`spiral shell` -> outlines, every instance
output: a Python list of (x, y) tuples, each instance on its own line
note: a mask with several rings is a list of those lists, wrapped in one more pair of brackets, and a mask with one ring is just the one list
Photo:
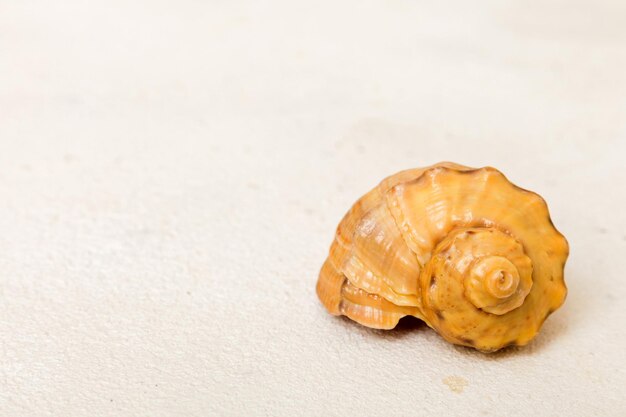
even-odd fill
[(567, 241), (552, 225), (545, 201), (539, 195), (512, 185), (502, 173), (490, 167), (476, 169), (445, 162), (428, 167), (402, 171), (386, 179), (356, 202), (340, 223), (328, 257), (322, 267), (317, 284), (318, 297), (329, 312), (336, 315), (344, 315), (365, 326), (380, 329), (392, 329), (403, 316), (411, 315), (420, 319), (451, 343), (473, 347), (482, 351), (494, 351), (509, 345), (525, 345), (536, 335), (547, 316), (562, 305), (567, 292), (563, 277), (563, 268), (569, 252)]

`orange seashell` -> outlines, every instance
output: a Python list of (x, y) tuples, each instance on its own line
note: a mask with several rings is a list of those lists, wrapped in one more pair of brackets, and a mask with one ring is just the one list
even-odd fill
[(365, 326), (380, 329), (392, 329), (403, 316), (411, 315), (423, 320), (449, 342), (486, 351), (494, 351), (510, 345), (524, 345), (534, 338), (547, 316), (563, 304), (567, 292), (563, 277), (563, 268), (569, 252), (567, 241), (552, 225), (546, 203), (539, 195), (515, 186), (499, 171), (490, 167), (475, 169), (452, 163), (443, 162), (429, 167), (403, 171), (385, 179), (379, 185), (356, 202), (340, 223), (328, 257), (321, 270), (317, 285), (317, 296), (331, 314), (344, 315)]

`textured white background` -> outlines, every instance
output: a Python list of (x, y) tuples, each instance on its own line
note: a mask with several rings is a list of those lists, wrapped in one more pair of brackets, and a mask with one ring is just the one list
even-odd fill
[[(435, 1), (270, 1), (245, 3), (233, 1), (5, 1), (0, 1), (0, 416), (402, 416), (415, 415), (558, 416), (625, 416), (626, 182), (626, 4), (622, 1), (457, 1), (445, 6)], [(570, 292), (566, 304), (548, 320), (540, 336), (526, 348), (488, 355), (449, 345), (414, 320), (391, 332), (372, 331), (326, 313), (316, 299), (313, 286), (339, 220), (352, 203), (387, 174), (444, 160), (499, 167), (518, 185), (540, 192), (548, 201), (555, 224), (569, 239), (572, 253), (565, 273)]]

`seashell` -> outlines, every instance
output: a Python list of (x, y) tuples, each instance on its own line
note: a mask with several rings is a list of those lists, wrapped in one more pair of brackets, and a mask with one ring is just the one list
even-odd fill
[(356, 202), (340, 222), (328, 256), (321, 269), (316, 289), (319, 299), (331, 314), (344, 315), (365, 326), (378, 329), (392, 329), (403, 316), (413, 316), (422, 320), (449, 342), (491, 352), (512, 345), (523, 346), (535, 337), (547, 316), (560, 307), (566, 296), (563, 269), (569, 252), (567, 240), (552, 225), (546, 203), (539, 195), (516, 186), (492, 166), (476, 169), (449, 162), (443, 162), (430, 167), (407, 170), (390, 176)]

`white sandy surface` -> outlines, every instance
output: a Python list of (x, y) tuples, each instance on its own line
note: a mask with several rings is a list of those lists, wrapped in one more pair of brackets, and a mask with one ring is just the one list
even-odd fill
[[(387, 1), (135, 1), (0, 1), (0, 416), (449, 416), (626, 416), (626, 275), (626, 7), (623, 1)], [(404, 169), (448, 159), (472, 166), (495, 165), (520, 186), (540, 192), (549, 203), (553, 220), (571, 243), (571, 255), (565, 273), (570, 292), (566, 304), (547, 321), (541, 335), (528, 347), (490, 356), (447, 344), (432, 331), (412, 321), (391, 332), (372, 331), (324, 312), (313, 289), (338, 221), (353, 202), (385, 176)]]

